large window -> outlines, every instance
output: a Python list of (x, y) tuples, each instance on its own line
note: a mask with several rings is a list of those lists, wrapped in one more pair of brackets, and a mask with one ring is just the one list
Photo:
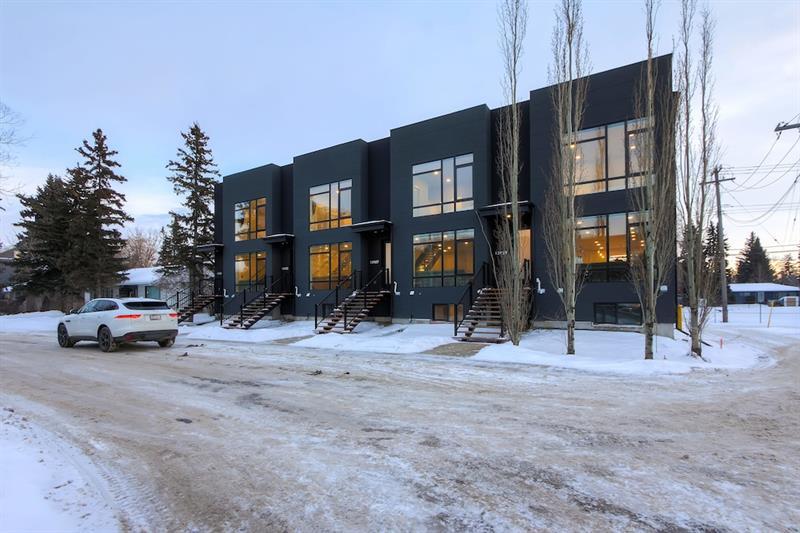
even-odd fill
[(254, 239), (266, 237), (266, 198), (260, 198), (248, 201), (235, 203), (235, 240), (238, 241)]
[(315, 231), (343, 227), (352, 225), (352, 180), (344, 180), (312, 187), (309, 190), (310, 231)]
[(248, 253), (238, 254), (235, 257), (235, 277), (237, 288), (265, 283), (266, 273), (266, 252), (252, 252)]
[(418, 164), (412, 167), (413, 181), (413, 217), (443, 214), (473, 209), (473, 154), (466, 154), (460, 156)]
[(413, 281), (415, 287), (435, 287), (463, 285), (469, 282), (474, 273), (474, 229), (438, 232), (413, 235)]
[(618, 213), (584, 217), (577, 219), (576, 238), (577, 261), (585, 270), (587, 281), (622, 281), (627, 279), (629, 262), (630, 258), (641, 253), (644, 245), (642, 216), (638, 213)]
[[(340, 243), (326, 244), (310, 246), (309, 250), (310, 272), (310, 285), (312, 290), (331, 290), (341, 281), (349, 277), (352, 273), (352, 242), (341, 242)], [(349, 283), (344, 285), (350, 287)]]
[(638, 303), (596, 303), (594, 306), (594, 324), (642, 325), (642, 318), (641, 305)]
[(571, 145), (576, 162), (576, 194), (581, 195), (636, 187), (641, 185), (643, 175), (649, 172), (652, 157), (645, 148), (649, 145), (651, 121), (643, 118), (582, 130), (576, 133), (574, 141)]

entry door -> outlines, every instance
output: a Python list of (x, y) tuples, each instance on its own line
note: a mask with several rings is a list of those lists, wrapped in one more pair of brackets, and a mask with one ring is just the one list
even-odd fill
[(392, 243), (389, 241), (385, 241), (383, 249), (383, 262), (384, 266), (388, 271), (389, 275), (387, 277), (388, 280), (393, 280), (392, 273)]

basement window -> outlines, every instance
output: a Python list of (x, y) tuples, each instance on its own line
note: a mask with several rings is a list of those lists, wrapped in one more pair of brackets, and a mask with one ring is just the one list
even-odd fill
[(642, 325), (642, 318), (641, 305), (638, 303), (594, 303), (594, 324), (631, 325)]
[[(438, 322), (453, 322), (455, 317), (456, 309), (455, 304), (433, 304), (432, 320)], [(458, 316), (458, 320), (463, 320), (463, 305), (458, 305), (457, 308)]]

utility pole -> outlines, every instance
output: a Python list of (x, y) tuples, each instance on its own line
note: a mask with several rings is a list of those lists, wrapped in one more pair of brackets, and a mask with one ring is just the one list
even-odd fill
[(724, 246), (724, 238), (720, 184), (721, 182), (734, 180), (734, 177), (728, 178), (720, 179), (719, 174), (721, 166), (717, 165), (712, 172), (714, 178), (713, 182), (703, 181), (704, 185), (711, 183), (715, 185), (718, 223), (717, 228), (718, 249), (717, 250), (721, 298), (722, 313), (723, 313), (722, 319), (723, 323), (728, 323), (728, 304), (727, 287), (726, 260)]
[(791, 124), (787, 123), (783, 122), (785, 123), (779, 123), (776, 127), (774, 131), (779, 133), (780, 132), (792, 129), (800, 129), (800, 122)]

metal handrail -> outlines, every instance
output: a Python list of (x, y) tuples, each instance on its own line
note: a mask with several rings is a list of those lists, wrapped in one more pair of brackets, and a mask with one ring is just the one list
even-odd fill
[[(388, 277), (389, 269), (384, 267), (373, 276), (367, 283), (355, 288), (354, 293), (357, 298), (359, 290), (363, 296), (362, 310), (367, 307), (367, 300), (369, 289), (370, 287), (382, 278), (381, 289), (385, 289), (388, 285)], [(345, 305), (343, 312), (343, 326), (345, 330), (349, 325), (347, 314), (348, 307)]]
[[(266, 287), (268, 276), (261, 279), (263, 280), (249, 281), (246, 285), (240, 284), (236, 286), (237, 291), (226, 301), (223, 299), (220, 309), (220, 326), (226, 320), (242, 310), (241, 302), (248, 300), (248, 293), (257, 295)], [(226, 313), (226, 309), (235, 304), (239, 304), (239, 308), (231, 312)]]
[[(345, 283), (355, 281), (361, 272), (357, 270), (350, 273), (351, 274), (345, 278), (340, 280), (334, 288), (321, 300), (315, 304), (315, 327), (316, 329), (325, 317), (323, 306), (332, 303), (327, 300), (332, 296), (334, 296), (334, 310), (339, 304), (339, 291)], [(351, 282), (351, 288), (353, 285)]]
[[(455, 302), (454, 309), (454, 336), (458, 336), (458, 328), (462, 325), (480, 290), (484, 288), (491, 283), (489, 278), (493, 278), (493, 274), (488, 267), (488, 263), (484, 262), (468, 283), (460, 298)], [(461, 319), (459, 321), (458, 312), (459, 306), (462, 306), (463, 311)], [(501, 334), (502, 332), (502, 322), (501, 324)]]

